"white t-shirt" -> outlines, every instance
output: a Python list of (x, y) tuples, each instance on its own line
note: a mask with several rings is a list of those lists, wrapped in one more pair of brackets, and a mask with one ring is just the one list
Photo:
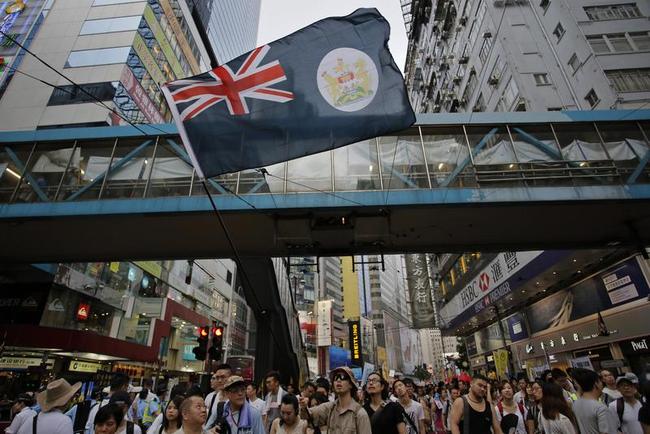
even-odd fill
[[(518, 421), (516, 430), (516, 434), (527, 434), (527, 430), (525, 424), (526, 414), (522, 414), (520, 409), (518, 405), (516, 405), (516, 401), (514, 401), (516, 406), (516, 411), (514, 412), (504, 407), (503, 408), (503, 416), (499, 410), (498, 406), (495, 406), (496, 417), (498, 422), (501, 423), (502, 417), (509, 414), (514, 414), (518, 416)], [(513, 434), (511, 433), (504, 433), (505, 434)]]
[(605, 394), (609, 395), (610, 399), (611, 400), (615, 400), (622, 397), (622, 395), (618, 390), (609, 388), (610, 387), (604, 387), (602, 392)]
[[(73, 434), (73, 425), (71, 419), (58, 410), (52, 410), (48, 412), (42, 412), (38, 414), (37, 423), (37, 434)], [(26, 420), (18, 431), (18, 434), (33, 434), (33, 417)]]
[(29, 407), (25, 407), (18, 413), (14, 417), (10, 425), (5, 430), (5, 434), (16, 434), (20, 428), (27, 420), (31, 420), (37, 413)]
[(249, 404), (260, 412), (260, 414), (263, 414), (266, 405), (265, 401), (261, 399), (256, 397), (256, 399), (252, 401), (249, 401)]
[[(136, 434), (142, 434), (141, 428), (136, 424), (134, 424), (134, 429), (133, 433)], [(117, 431), (116, 434), (126, 434), (127, 432), (127, 427), (125, 426), (121, 431)]]
[[(405, 411), (408, 415), (415, 426), (419, 428), (419, 421), (425, 419), (424, 409), (420, 403), (416, 401), (412, 400), (407, 406), (403, 406)], [(407, 434), (413, 434), (416, 432), (410, 423), (406, 423)]]
[[(643, 429), (638, 419), (639, 410), (641, 409), (642, 405), (637, 399), (633, 406), (626, 402), (624, 404), (623, 421), (621, 427), (622, 434), (643, 434)], [(617, 424), (620, 422), (617, 410), (617, 402), (614, 401), (609, 404), (609, 409), (613, 416)]]
[(524, 403), (525, 405), (526, 394), (524, 390), (524, 392), (520, 391), (516, 392), (518, 393), (515, 393), (513, 398), (515, 403), (520, 402)]

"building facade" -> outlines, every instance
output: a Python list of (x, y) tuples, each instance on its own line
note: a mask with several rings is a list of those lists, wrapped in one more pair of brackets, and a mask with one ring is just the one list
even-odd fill
[(205, 363), (196, 360), (192, 350), (197, 344), (197, 327), (223, 325), (229, 333), (228, 313), (232, 308), (234, 264), (231, 260), (202, 260), (198, 261), (155, 261), (72, 263), (3, 268), (0, 308), (2, 315), (0, 327), (6, 339), (0, 367), (14, 381), (21, 383), (39, 378), (41, 362), (45, 360), (49, 374), (104, 384), (108, 381), (107, 373), (118, 371), (128, 372), (135, 384), (147, 377), (174, 378), (182, 380), (196, 379), (195, 375), (205, 371)]
[(645, 55), (650, 47), (649, 3), (643, 2), (584, 0), (545, 0), (532, 2), (513, 0), (415, 0), (404, 8), (409, 31), (409, 48), (406, 67), (406, 75), (411, 102), (416, 112), (444, 112), (582, 110), (636, 108), (646, 103), (650, 97), (650, 56)]
[(205, 30), (218, 63), (223, 64), (238, 56), (255, 48), (256, 44), (261, 4), (261, 0), (188, 0), (191, 9), (196, 11), (193, 15), (200, 19)]
[[(1, 83), (0, 114), (0, 130), (16, 130), (70, 126), (99, 126), (132, 123), (164, 123), (172, 119), (159, 85), (169, 81), (197, 74), (207, 69), (207, 54), (186, 3), (182, 0), (119, 1), (113, 0), (84, 0), (64, 1), (54, 0), (40, 6), (48, 8), (37, 26), (33, 26), (27, 38), (30, 50), (48, 65), (21, 51), (10, 63)], [(27, 5), (21, 13), (26, 13), (40, 3), (34, 2)]]

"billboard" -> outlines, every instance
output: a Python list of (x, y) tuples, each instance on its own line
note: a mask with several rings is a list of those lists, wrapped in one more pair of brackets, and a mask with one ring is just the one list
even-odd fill
[(639, 263), (639, 259), (635, 257), (622, 262), (605, 271), (583, 281), (570, 288), (558, 292), (528, 307), (526, 311), (531, 334), (562, 326), (579, 319), (616, 306), (645, 297), (649, 294), (649, 288)]
[(330, 346), (332, 343), (332, 300), (324, 300), (322, 301), (318, 301), (317, 306), (317, 346)]
[(361, 325), (359, 319), (354, 321), (348, 321), (349, 341), (350, 350), (351, 354), (351, 361), (354, 366), (361, 367), (363, 366), (362, 339), (362, 334)]
[(427, 328), (432, 328), (436, 326), (435, 319), (435, 312), (433, 306), (431, 284), (429, 276), (426, 255), (422, 254), (406, 254), (405, 259), (408, 287), (411, 309), (412, 321), (414, 329)]

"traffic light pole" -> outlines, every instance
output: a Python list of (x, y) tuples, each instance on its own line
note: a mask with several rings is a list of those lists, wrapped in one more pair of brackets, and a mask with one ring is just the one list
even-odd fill
[(209, 351), (207, 351), (209, 349), (212, 347), (213, 337), (213, 331), (216, 324), (213, 320), (211, 327), (209, 329), (207, 346), (206, 346), (206, 354), (204, 366), (204, 370), (206, 374), (206, 375), (210, 376), (212, 373), (212, 361), (210, 357), (209, 356)]

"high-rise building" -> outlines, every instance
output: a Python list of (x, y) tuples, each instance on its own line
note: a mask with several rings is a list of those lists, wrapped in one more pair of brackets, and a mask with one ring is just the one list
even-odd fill
[[(71, 126), (96, 126), (126, 124), (125, 119), (134, 123), (163, 123), (171, 120), (171, 115), (159, 87), (162, 83), (200, 73), (208, 67), (208, 57), (185, 0), (152, 0), (148, 1), (100, 0), (78, 2), (55, 0), (46, 3), (47, 13), (27, 38), (30, 50), (63, 76), (50, 69), (34, 56), (20, 52), (12, 62), (1, 86), (0, 95), (0, 130), (17, 130)], [(27, 13), (32, 5), (26, 3), (22, 13)], [(109, 110), (116, 109), (120, 117)]]
[(240, 55), (255, 48), (257, 37), (261, 0), (188, 0), (192, 10), (196, 9), (194, 16), (200, 19), (206, 32), (218, 63), (223, 64)]
[(528, 2), (511, 0), (416, 0), (403, 7), (409, 31), (409, 49), (407, 57), (406, 73), (411, 102), (416, 112), (585, 110), (637, 108), (650, 98), (650, 57), (644, 53), (650, 46), (650, 36), (647, 18), (650, 14), (650, 4), (646, 2), (605, 2), (597, 0), (542, 0)]
[(341, 274), (341, 261), (339, 257), (323, 257), (319, 259), (320, 263), (319, 282), (319, 300), (332, 300), (332, 333), (333, 345), (339, 346), (343, 346), (347, 339), (347, 324), (344, 319), (343, 310), (343, 294)]
[(376, 339), (378, 350), (378, 363), (384, 367), (386, 371), (392, 369), (403, 372), (411, 373), (412, 369), (407, 369), (417, 360), (416, 347), (417, 334), (410, 327), (410, 309), (408, 305), (408, 296), (404, 274), (403, 257), (399, 255), (386, 255), (382, 257), (373, 255), (362, 257), (367, 274), (371, 296), (371, 318), (376, 334)]

